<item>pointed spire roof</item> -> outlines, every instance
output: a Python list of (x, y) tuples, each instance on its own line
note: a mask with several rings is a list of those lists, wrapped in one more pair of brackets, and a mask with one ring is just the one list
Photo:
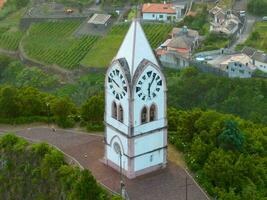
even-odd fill
[(136, 69), (143, 59), (149, 60), (149, 61), (158, 66), (158, 63), (153, 51), (150, 46), (150, 45), (142, 28), (139, 22), (135, 19), (132, 23), (116, 56), (115, 59), (125, 58), (127, 61), (132, 78), (134, 74)]

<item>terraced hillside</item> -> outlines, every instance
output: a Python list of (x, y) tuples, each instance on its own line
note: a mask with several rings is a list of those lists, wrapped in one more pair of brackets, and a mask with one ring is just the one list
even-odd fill
[(98, 38), (97, 36), (86, 36), (79, 38), (73, 38), (72, 33), (77, 29), (81, 22), (76, 20), (75, 21), (59, 22), (53, 22), (37, 23), (32, 25), (22, 43), (24, 51), (29, 57), (47, 64), (56, 64), (60, 66), (65, 68), (72, 69), (78, 67), (79, 63), (92, 47), (95, 42)]
[[(123, 39), (130, 25), (126, 24), (121, 24), (119, 25), (115, 25), (108, 34), (107, 36), (97, 42), (95, 46), (92, 49), (85, 57), (82, 61), (81, 64), (85, 66), (92, 67), (96, 67), (100, 68), (108, 66), (112, 59), (116, 54)], [(144, 24), (143, 27), (144, 30), (153, 49), (160, 45), (166, 38), (167, 36), (170, 32), (172, 28), (172, 25), (166, 24)]]

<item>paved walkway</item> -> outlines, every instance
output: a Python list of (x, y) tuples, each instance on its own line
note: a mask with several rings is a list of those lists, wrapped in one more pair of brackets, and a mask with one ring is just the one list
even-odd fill
[[(33, 140), (46, 142), (56, 146), (66, 153), (73, 157), (85, 168), (89, 169), (98, 181), (114, 191), (119, 192), (120, 188), (120, 177), (119, 173), (103, 164), (100, 160), (103, 158), (104, 152), (104, 147), (103, 136), (99, 135), (94, 135), (66, 130), (57, 130), (56, 132), (52, 132), (48, 127), (23, 128), (19, 130), (11, 129), (7, 127), (0, 127), (0, 134), (11, 131), (20, 136)], [(186, 176), (188, 185), (187, 188), (188, 191), (187, 200), (205, 200), (209, 198), (206, 195), (186, 171), (174, 163), (169, 161), (166, 168), (131, 180), (124, 178), (128, 194), (131, 200), (186, 200)]]

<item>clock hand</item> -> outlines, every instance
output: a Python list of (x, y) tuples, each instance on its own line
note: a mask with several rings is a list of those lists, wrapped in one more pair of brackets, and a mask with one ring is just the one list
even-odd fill
[(150, 86), (151, 86), (156, 76), (153, 76), (153, 78), (150, 84)]
[(150, 91), (151, 83), (149, 83), (148, 86), (148, 96), (150, 99)]
[(120, 87), (114, 79), (113, 78), (113, 82), (117, 85), (117, 87), (121, 88)]
[(149, 89), (149, 97), (150, 95), (150, 89), (153, 82), (156, 76), (153, 76), (152, 80), (149, 84), (148, 91)]

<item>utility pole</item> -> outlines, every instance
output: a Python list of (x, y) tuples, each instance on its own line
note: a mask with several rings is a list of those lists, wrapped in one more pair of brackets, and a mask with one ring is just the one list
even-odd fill
[(187, 192), (188, 194), (187, 190), (188, 191), (187, 176), (186, 175), (186, 200), (188, 200)]

